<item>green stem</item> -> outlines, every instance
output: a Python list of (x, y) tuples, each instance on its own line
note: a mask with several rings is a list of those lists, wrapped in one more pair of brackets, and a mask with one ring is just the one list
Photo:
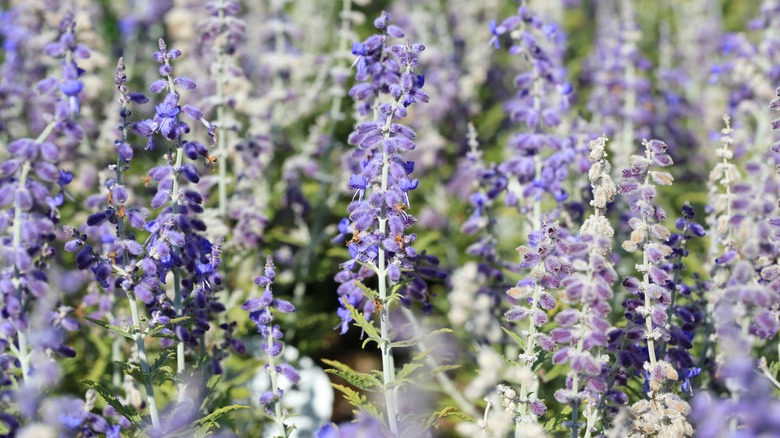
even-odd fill
[[(388, 420), (390, 429), (393, 434), (397, 435), (398, 431), (397, 422), (397, 412), (394, 387), (395, 377), (395, 368), (389, 336), (389, 303), (387, 299), (387, 286), (386, 253), (381, 243), (378, 247), (378, 272), (377, 270), (379, 296), (381, 307), (379, 312), (380, 320), (381, 351)], [(381, 187), (382, 193), (386, 193), (388, 188), (389, 166), (388, 155), (382, 152), (382, 166)], [(385, 235), (387, 228), (387, 213), (385, 204), (383, 202), (378, 220), (379, 235)], [(393, 110), (387, 118), (383, 128), (385, 141), (389, 139), (392, 120)]]
[(137, 297), (132, 293), (128, 293), (129, 300), (133, 325), (133, 337), (138, 351), (141, 370), (145, 378), (144, 384), (146, 392), (152, 424), (154, 429), (159, 429), (160, 423), (154, 392), (154, 387), (152, 381), (148, 378), (150, 373), (150, 369), (143, 337), (141, 323), (139, 315)]
[[(180, 339), (177, 344), (177, 372), (178, 402), (184, 401), (186, 384), (183, 379), (183, 375), (185, 370), (185, 351), (183, 342)], [(174, 266), (172, 270), (173, 271), (174, 301), (174, 308), (176, 317), (182, 317), (183, 301), (181, 290), (181, 275), (180, 268)], [(176, 216), (179, 212), (178, 204), (179, 192), (179, 174), (174, 176), (172, 191), (172, 207), (173, 215)], [(183, 153), (181, 147), (177, 147), (176, 152), (176, 156), (175, 169), (181, 168)], [(174, 252), (178, 255), (179, 251), (179, 247), (174, 247)]]
[[(150, 378), (150, 369), (144, 341), (143, 332), (139, 314), (137, 296), (132, 292), (128, 292), (127, 295), (131, 311), (133, 338), (135, 342), (138, 352), (141, 369), (145, 378), (144, 385), (151, 418), (153, 427), (158, 430), (160, 424), (158, 410), (154, 393), (154, 385)], [(120, 132), (120, 144), (125, 142), (127, 137), (127, 109), (124, 104), (121, 109), (122, 119), (122, 124)], [(124, 168), (125, 163), (118, 154), (115, 171), (115, 179), (117, 185), (121, 185)], [(124, 219), (120, 218), (117, 222), (117, 235), (120, 241), (126, 239), (126, 233)], [(120, 339), (114, 339), (115, 353), (119, 361), (119, 346)], [(125, 247), (123, 257), (123, 261), (126, 265), (130, 260), (129, 253)], [(116, 383), (118, 387), (119, 375), (114, 375)]]

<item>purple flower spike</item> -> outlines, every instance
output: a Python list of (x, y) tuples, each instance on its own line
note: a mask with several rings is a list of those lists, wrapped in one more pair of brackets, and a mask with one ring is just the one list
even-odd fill
[[(341, 285), (338, 292), (340, 305), (345, 306), (345, 302), (358, 309), (366, 309), (373, 306), (354, 283), (368, 278), (374, 274), (364, 264), (379, 266), (380, 254), (384, 264), (381, 281), (402, 282), (408, 279), (412, 280), (398, 291), (404, 296), (402, 303), (408, 306), (414, 300), (421, 300), (426, 307), (429, 295), (422, 277), (425, 268), (418, 270), (427, 262), (411, 247), (417, 236), (404, 234), (417, 220), (409, 212), (411, 205), (408, 193), (418, 187), (418, 180), (409, 177), (414, 168), (414, 163), (402, 159), (401, 153), (414, 149), (415, 132), (410, 128), (395, 122), (407, 115), (406, 107), (416, 102), (426, 102), (429, 96), (421, 90), (425, 80), (413, 70), (419, 66), (418, 54), (424, 49), (423, 45), (406, 43), (391, 44), (391, 40), (405, 34), (398, 26), (389, 23), (390, 15), (384, 12), (373, 24), (383, 33), (352, 44), (352, 54), (357, 56), (355, 77), (357, 82), (348, 94), (356, 99), (359, 116), (374, 114), (371, 110), (379, 94), (388, 94), (392, 102), (379, 105), (375, 118), (357, 124), (347, 142), (365, 151), (368, 157), (355, 164), (360, 172), (349, 177), (349, 187), (355, 191), (349, 209), (349, 220), (339, 224), (339, 234), (333, 242), (340, 242), (352, 232), (352, 238), (347, 244), (352, 259), (342, 264), (342, 270), (335, 278)], [(343, 334), (351, 320), (351, 313), (342, 307), (338, 313), (343, 322), (339, 327)]]

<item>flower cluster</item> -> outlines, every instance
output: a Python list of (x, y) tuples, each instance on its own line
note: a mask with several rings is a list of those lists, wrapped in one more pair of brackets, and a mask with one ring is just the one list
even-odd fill
[(619, 8), (600, 7), (598, 20), (602, 23), (613, 22), (618, 26), (599, 26), (599, 31), (593, 52), (588, 60), (589, 68), (585, 70), (588, 82), (592, 84), (593, 91), (587, 104), (588, 109), (597, 117), (597, 124), (594, 129), (604, 130), (608, 135), (617, 137), (615, 149), (615, 163), (620, 169), (628, 164), (629, 156), (633, 153), (636, 140), (649, 134), (649, 128), (655, 119), (651, 81), (642, 73), (650, 68), (650, 62), (642, 56), (638, 44), (642, 36), (642, 32), (638, 25), (634, 1), (620, 3)]
[[(645, 156), (634, 155), (630, 157), (630, 168), (623, 170), (624, 181), (619, 184), (619, 192), (629, 198), (630, 210), (636, 215), (629, 220), (632, 231), (630, 237), (622, 245), (623, 249), (629, 252), (642, 251), (642, 263), (637, 265), (637, 269), (642, 275), (641, 281), (633, 277), (624, 277), (622, 286), (636, 297), (626, 300), (627, 316), (633, 324), (629, 331), (637, 331), (646, 342), (648, 361), (641, 366), (647, 371), (651, 389), (656, 392), (665, 379), (677, 380), (677, 374), (668, 362), (656, 361), (656, 343), (662, 339), (668, 339), (668, 334), (665, 328), (668, 316), (667, 307), (671, 301), (671, 292), (666, 287), (668, 275), (659, 265), (672, 251), (667, 243), (672, 233), (661, 223), (666, 219), (666, 212), (654, 202), (657, 194), (655, 183), (666, 187), (672, 184), (673, 178), (668, 172), (652, 170), (652, 166), (668, 167), (673, 163), (668, 153), (666, 144), (658, 140), (645, 141), (643, 143), (645, 150)], [(625, 336), (633, 336), (628, 331)]]
[(661, 2), (649, 11), (639, 0), (520, 2), (506, 10), (502, 0), (429, 2), (423, 8), (413, 0), (385, 1), (387, 10), (365, 22), (365, 0), (181, 1), (127, 2), (24, 0), (0, 10), (0, 241), (0, 436), (9, 438), (233, 435), (349, 437), (518, 436), (616, 437), (775, 436), (780, 366), (776, 346), (780, 325), (780, 121), (770, 115), (779, 109), (780, 0), (765, 0), (743, 7), (712, 8), (712, 0)]
[[(491, 31), (496, 45), (505, 34), (511, 36), (510, 54), (521, 57), (529, 65), (527, 69), (515, 77), (514, 83), (517, 88), (516, 98), (505, 105), (505, 109), (511, 120), (524, 126), (524, 130), (512, 136), (506, 147), (507, 158), (498, 166), (494, 186), (504, 186), (498, 191), (494, 190), (491, 198), (507, 189), (505, 204), (517, 207), (522, 214), (532, 212), (532, 229), (537, 230), (540, 224), (540, 207), (543, 194), (548, 194), (560, 204), (570, 196), (562, 183), (568, 178), (568, 165), (575, 160), (572, 139), (554, 132), (562, 124), (565, 111), (569, 108), (572, 86), (567, 80), (567, 71), (562, 65), (563, 49), (565, 45), (565, 33), (554, 23), (544, 21), (523, 5), (519, 7), (516, 14), (506, 19), (499, 25), (491, 21)], [(518, 181), (522, 187), (508, 187), (509, 181)]]
[[(413, 245), (417, 234), (404, 234), (417, 221), (408, 211), (411, 207), (409, 193), (418, 187), (418, 180), (410, 177), (415, 163), (403, 160), (401, 153), (414, 148), (415, 132), (403, 124), (394, 122), (407, 116), (407, 108), (414, 102), (427, 102), (428, 96), (421, 89), (425, 78), (413, 71), (420, 65), (417, 55), (425, 49), (420, 43), (389, 45), (389, 38), (402, 38), (404, 34), (398, 26), (389, 23), (389, 15), (385, 13), (373, 23), (383, 34), (371, 36), (363, 42), (353, 44), (352, 53), (359, 57), (355, 60), (357, 84), (348, 93), (357, 100), (358, 113), (365, 116), (373, 111), (375, 116), (373, 120), (360, 123), (349, 137), (349, 143), (359, 147), (362, 155), (357, 168), (359, 172), (350, 176), (349, 185), (356, 192), (348, 208), (349, 221), (341, 221), (340, 230), (354, 234), (347, 244), (352, 259), (342, 265), (342, 270), (335, 278), (340, 283), (339, 294), (350, 306), (362, 309), (367, 316), (375, 310), (375, 302), (366, 299), (361, 288), (354, 283), (379, 273), (381, 294), (387, 286), (386, 277), (392, 284), (399, 283), (406, 272), (414, 272), (414, 263), (419, 256)], [(428, 299), (426, 292), (404, 287), (400, 293), (408, 295), (414, 292), (425, 304)], [(341, 332), (346, 332), (351, 316), (349, 312), (343, 310), (339, 313), (343, 321)], [(380, 102), (382, 96), (390, 97), (390, 102)]]
[(281, 313), (295, 313), (295, 307), (288, 301), (274, 297), (272, 287), (275, 276), (275, 268), (270, 255), (265, 262), (264, 274), (255, 279), (255, 284), (263, 288), (262, 297), (249, 299), (242, 306), (243, 310), (249, 312), (250, 319), (256, 324), (258, 331), (264, 339), (262, 347), (268, 358), (266, 369), (271, 379), (271, 390), (260, 395), (259, 403), (264, 406), (269, 415), (273, 415), (284, 437), (288, 436), (289, 426), (284, 423), (287, 414), (283, 413), (279, 402), (284, 392), (278, 388), (277, 378), (281, 375), (288, 379), (291, 383), (296, 384), (300, 381), (300, 376), (290, 364), (275, 361), (280, 360), (284, 345), (282, 341), (283, 333), (279, 325), (274, 323), (274, 311)]
[(605, 215), (609, 204), (617, 193), (617, 188), (610, 176), (611, 166), (606, 158), (606, 137), (602, 136), (589, 143), (591, 167), (588, 175), (592, 188), (594, 213), (583, 223), (576, 255), (572, 250), (574, 273), (563, 280), (563, 292), (561, 298), (568, 308), (554, 316), (558, 327), (549, 332), (553, 340), (560, 345), (552, 357), (553, 364), (571, 363), (571, 370), (567, 376), (565, 389), (560, 389), (554, 394), (557, 401), (572, 405), (572, 430), (579, 428), (577, 411), (581, 408), (589, 430), (595, 426), (597, 411), (596, 407), (602, 397), (617, 395), (607, 382), (609, 368), (600, 363), (599, 349), (606, 347), (611, 326), (609, 316), (611, 310), (610, 301), (613, 295), (612, 289), (618, 277), (611, 260), (613, 229)]
[[(66, 333), (80, 329), (79, 321), (71, 316), (73, 309), (63, 304), (62, 299), (49, 285), (50, 265), (55, 256), (56, 227), (60, 220), (60, 209), (69, 193), (65, 187), (74, 179), (72, 173), (59, 167), (64, 145), (81, 138), (82, 131), (74, 119), (78, 112), (78, 101), (82, 87), (78, 79), (82, 71), (77, 66), (72, 52), (77, 51), (80, 59), (88, 56), (90, 51), (73, 41), (73, 16), (68, 14), (62, 19), (60, 40), (47, 47), (46, 54), (57, 57), (70, 53), (62, 65), (64, 80), (53, 75), (41, 81), (42, 92), (48, 92), (60, 85), (54, 115), (36, 138), (18, 138), (8, 142), (6, 150), (8, 155), (0, 166), (0, 205), (3, 209), (0, 215), (3, 245), (2, 258), (5, 262), (0, 274), (0, 350), (3, 358), (0, 362), (0, 387), (9, 389), (9, 399), (21, 404), (20, 409), (3, 408), (8, 414), (1, 419), (12, 431), (18, 424), (13, 414), (34, 415), (39, 396), (59, 379), (59, 365), (48, 358), (50, 354), (74, 358), (76, 351), (66, 344)], [(21, 370), (21, 376), (15, 375), (14, 368)]]

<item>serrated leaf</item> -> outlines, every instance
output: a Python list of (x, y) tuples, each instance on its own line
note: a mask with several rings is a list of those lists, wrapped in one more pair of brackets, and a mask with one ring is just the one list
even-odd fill
[(382, 382), (371, 374), (358, 372), (346, 365), (340, 362), (334, 360), (322, 359), (324, 363), (335, 368), (325, 370), (325, 372), (339, 376), (357, 388), (368, 391), (374, 391), (383, 387)]
[(366, 320), (365, 316), (353, 306), (348, 301), (344, 296), (342, 302), (349, 312), (353, 320), (353, 323), (362, 329), (368, 337), (363, 344), (363, 349), (368, 342), (373, 341), (379, 344), (381, 341), (380, 335), (370, 319)]
[(370, 300), (374, 300), (378, 295), (378, 293), (372, 289), (366, 286), (360, 281), (355, 281), (353, 282), (357, 287), (361, 289), (366, 297)]
[(414, 362), (410, 362), (405, 364), (396, 374), (396, 383), (402, 383), (408, 380), (409, 376), (415, 371), (421, 367), (423, 367), (423, 364)]
[(116, 334), (132, 340), (134, 339), (133, 335), (132, 335), (127, 331), (120, 327), (109, 323), (105, 321), (100, 320), (85, 316), (84, 319), (85, 319), (110, 331)]
[(431, 332), (402, 341), (398, 341), (390, 343), (390, 346), (394, 348), (404, 347), (408, 347), (416, 345), (422, 340), (424, 339), (438, 334), (449, 333), (453, 332), (453, 330), (447, 328), (443, 328)]
[(567, 405), (545, 424), (545, 430), (551, 431), (558, 430), (569, 430), (567, 429), (561, 429), (564, 422), (570, 421), (570, 417), (572, 412), (571, 406)]
[(367, 401), (366, 396), (362, 395), (353, 389), (343, 385), (332, 383), (331, 386), (342, 393), (344, 397), (352, 406), (356, 408), (354, 412), (356, 415), (359, 410), (363, 410), (377, 418), (383, 419), (384, 417), (372, 403)]
[(398, 294), (401, 288), (407, 284), (411, 281), (411, 278), (408, 278), (393, 284), (390, 290), (391, 295), (392, 294)]
[(363, 261), (357, 260), (355, 261), (362, 266), (367, 268), (371, 270), (376, 273), (378, 270), (376, 266), (372, 263), (367, 263)]
[(454, 365), (442, 365), (435, 368), (431, 370), (431, 375), (434, 376), (440, 373), (443, 373), (461, 368), (461, 365), (457, 365), (453, 364)]
[(165, 365), (168, 361), (170, 357), (170, 350), (165, 350), (164, 352), (160, 354), (151, 366), (150, 369), (152, 370), (160, 368)]
[(502, 330), (512, 338), (520, 347), (525, 348), (525, 340), (521, 339), (519, 335), (512, 331), (502, 326)]
[(386, 300), (386, 305), (390, 305), (403, 298), (403, 294), (400, 293), (401, 288), (402, 288), (412, 280), (409, 278), (402, 281), (393, 284), (389, 292), (388, 296)]
[(417, 355), (416, 355), (412, 358), (412, 362), (419, 361), (421, 361), (427, 357), (434, 350), (431, 348), (420, 351)]
[(97, 382), (89, 380), (82, 380), (81, 382), (93, 389), (105, 400), (107, 404), (113, 407), (117, 412), (123, 416), (137, 428), (143, 428), (143, 421), (139, 413), (133, 409), (124, 405), (104, 386)]
[(456, 408), (449, 406), (437, 411), (433, 412), (429, 417), (426, 423), (428, 428), (432, 427), (436, 421), (449, 416), (453, 416), (469, 422), (475, 421), (470, 417)]
[(148, 376), (149, 381), (160, 383), (166, 381), (175, 381), (175, 375), (172, 367), (168, 365), (169, 359), (170, 361), (171, 350), (167, 350), (160, 354), (150, 366), (149, 377)]
[(218, 420), (222, 417), (231, 413), (238, 410), (244, 409), (248, 409), (250, 406), (238, 405), (233, 405), (225, 406), (217, 409), (213, 412), (204, 417), (199, 419), (194, 422), (203, 432), (208, 431), (212, 427), (218, 424)]

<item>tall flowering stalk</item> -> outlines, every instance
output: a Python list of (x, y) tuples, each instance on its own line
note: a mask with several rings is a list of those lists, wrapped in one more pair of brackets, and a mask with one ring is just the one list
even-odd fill
[(292, 430), (286, 422), (287, 413), (283, 412), (280, 400), (284, 392), (279, 388), (278, 381), (279, 376), (283, 376), (295, 385), (300, 382), (300, 376), (292, 366), (280, 361), (284, 345), (281, 340), (283, 336), (280, 326), (273, 324), (274, 318), (274, 311), (281, 313), (292, 313), (296, 310), (292, 303), (273, 296), (272, 287), (275, 276), (275, 268), (270, 255), (266, 261), (263, 275), (256, 278), (254, 283), (263, 288), (262, 297), (249, 299), (242, 305), (242, 309), (248, 312), (251, 320), (257, 325), (258, 331), (265, 339), (262, 346), (268, 360), (265, 366), (271, 381), (271, 390), (262, 394), (259, 400), (260, 404), (264, 406), (268, 414), (273, 417), (279, 429), (279, 433), (285, 438), (289, 437)]
[[(559, 205), (570, 197), (563, 183), (568, 177), (568, 166), (575, 158), (572, 139), (556, 133), (556, 128), (560, 127), (565, 113), (568, 109), (572, 86), (567, 80), (567, 71), (562, 64), (566, 36), (556, 24), (544, 21), (522, 4), (515, 14), (505, 19), (499, 25), (491, 21), (492, 42), (497, 49), (505, 35), (509, 35), (511, 43), (508, 49), (510, 54), (519, 56), (525, 64), (525, 70), (513, 79), (517, 88), (516, 97), (504, 106), (512, 121), (524, 125), (524, 129), (512, 136), (506, 147), (507, 157), (498, 167), (499, 181), (503, 186), (492, 191), (494, 197), (506, 190), (505, 204), (517, 207), (519, 212), (526, 214), (529, 220), (528, 229), (532, 231), (540, 230), (542, 223), (542, 204), (544, 195), (550, 195)], [(519, 187), (515, 186), (514, 181), (519, 182)]]
[[(178, 89), (192, 89), (196, 85), (186, 77), (173, 77), (170, 62), (182, 54), (177, 50), (168, 51), (164, 42), (159, 40), (160, 51), (153, 55), (164, 78), (153, 83), (149, 89), (154, 93), (169, 90), (163, 102), (156, 106), (155, 118), (133, 123), (128, 122), (130, 102), (143, 103), (149, 100), (144, 95), (127, 92), (124, 64), (120, 61), (115, 80), (120, 96), (120, 138), (116, 141), (117, 163), (111, 166), (115, 176), (105, 182), (109, 193), (101, 210), (89, 216), (86, 225), (110, 235), (111, 231), (105, 224), (115, 224), (115, 237), (103, 234), (97, 235), (105, 251), (97, 252), (86, 241), (86, 236), (71, 230), (72, 240), (66, 244), (66, 250), (77, 252), (76, 261), (80, 269), (91, 269), (98, 284), (107, 290), (120, 289), (128, 295), (133, 326), (127, 336), (135, 341), (153, 426), (158, 431), (160, 426), (154, 395), (155, 378), (165, 374), (161, 368), (166, 362), (167, 354), (153, 366), (149, 364), (143, 339), (149, 336), (162, 337), (160, 344), (167, 349), (177, 340), (177, 366), (179, 401), (185, 401), (185, 345), (201, 347), (201, 354), (205, 353), (205, 332), (209, 329), (213, 314), (225, 309), (211, 294), (222, 282), (219, 272), (221, 240), (213, 244), (198, 233), (205, 231), (205, 224), (195, 215), (203, 211), (201, 194), (180, 184), (180, 177), (193, 184), (199, 181), (198, 168), (182, 159), (201, 160), (208, 166), (213, 162), (207, 148), (198, 142), (182, 140), (182, 135), (190, 131), (190, 126), (178, 119), (181, 112), (211, 128), (198, 108), (178, 105)], [(134, 154), (126, 136), (130, 129), (148, 138), (147, 149), (155, 147), (153, 137), (156, 132), (177, 144), (165, 156), (166, 164), (155, 167), (143, 178), (146, 183), (158, 181), (157, 190), (151, 201), (152, 209), (164, 207), (154, 220), (147, 221), (149, 210), (128, 205), (128, 191), (122, 178)], [(150, 234), (143, 244), (136, 241), (135, 232), (128, 231), (127, 224), (136, 229), (144, 230)], [(173, 277), (173, 297), (169, 298), (164, 286), (170, 272)], [(140, 301), (145, 304), (150, 316), (144, 329)], [(215, 354), (212, 370), (218, 374), (221, 355)], [(112, 328), (106, 321), (91, 320), (105, 327)], [(237, 350), (242, 349), (238, 343), (230, 343)]]
[(609, 386), (607, 382), (603, 364), (599, 364), (598, 348), (607, 346), (607, 334), (611, 328), (609, 317), (613, 286), (617, 279), (617, 274), (611, 261), (613, 229), (606, 215), (607, 207), (617, 193), (617, 188), (610, 176), (611, 167), (606, 157), (606, 135), (590, 142), (588, 146), (591, 166), (588, 176), (593, 192), (593, 198), (590, 202), (594, 209), (593, 214), (584, 222), (580, 231), (581, 252), (588, 253), (584, 261), (574, 264), (577, 271), (563, 281), (564, 289), (561, 300), (570, 307), (556, 315), (555, 322), (560, 326), (551, 331), (552, 339), (562, 346), (553, 354), (552, 364), (571, 363), (571, 370), (566, 380), (566, 387), (555, 392), (556, 400), (570, 405), (572, 409), (570, 428), (572, 438), (579, 437), (579, 414), (586, 420), (585, 437), (590, 437), (598, 421), (598, 403), (602, 397), (606, 397)]
[(246, 24), (236, 16), (240, 10), (240, 3), (234, 0), (218, 0), (207, 2), (206, 9), (211, 16), (199, 25), (202, 30), (201, 41), (205, 43), (209, 42), (213, 45), (214, 59), (211, 66), (211, 74), (215, 84), (214, 106), (216, 107), (216, 131), (218, 178), (218, 212), (224, 219), (228, 213), (227, 189), (229, 178), (227, 171), (228, 165), (228, 140), (227, 136), (228, 120), (226, 113), (229, 97), (224, 90), (230, 76), (236, 76), (241, 74), (241, 69), (232, 59), (236, 53), (238, 44), (243, 40)]
[(518, 282), (516, 286), (506, 292), (517, 304), (505, 313), (508, 322), (522, 322), (526, 324), (519, 337), (522, 350), (518, 357), (518, 363), (528, 378), (522, 379), (519, 393), (513, 404), (516, 408), (514, 415), (516, 437), (522, 436), (522, 429), (537, 422), (537, 418), (546, 412), (547, 408), (543, 401), (538, 399), (538, 379), (536, 375), (540, 350), (552, 351), (556, 345), (550, 336), (542, 332), (541, 327), (550, 320), (546, 312), (556, 307), (556, 300), (549, 291), (560, 288), (562, 282), (571, 272), (572, 266), (568, 259), (569, 247), (557, 222), (549, 222), (544, 219), (540, 230), (529, 233), (529, 243), (516, 248), (521, 258), (520, 267), (530, 270), (528, 277)]
[[(409, 193), (417, 187), (419, 181), (409, 178), (415, 164), (402, 159), (401, 152), (414, 148), (415, 131), (400, 123), (393, 122), (407, 116), (407, 107), (416, 102), (426, 102), (429, 96), (421, 90), (425, 77), (413, 72), (419, 65), (418, 54), (424, 50), (423, 44), (413, 43), (389, 45), (390, 38), (403, 38), (404, 33), (397, 25), (389, 24), (390, 14), (384, 13), (373, 23), (382, 33), (370, 37), (362, 43), (353, 43), (352, 53), (359, 57), (355, 60), (357, 84), (348, 93), (357, 100), (358, 113), (364, 116), (372, 115), (370, 121), (359, 123), (349, 138), (349, 143), (357, 146), (364, 152), (359, 164), (359, 172), (350, 178), (350, 186), (356, 191), (355, 198), (348, 208), (350, 224), (346, 222), (343, 229), (353, 231), (353, 238), (347, 243), (352, 259), (342, 264), (342, 271), (338, 275), (340, 301), (344, 309), (339, 312), (343, 320), (342, 334), (353, 317), (355, 307), (362, 308), (367, 320), (373, 311), (379, 313), (380, 329), (378, 344), (381, 351), (388, 423), (392, 433), (398, 433), (398, 414), (395, 391), (395, 367), (392, 352), (389, 315), (391, 305), (412, 289), (408, 286), (398, 290), (404, 271), (412, 272), (418, 255), (412, 246), (417, 235), (404, 233), (416, 220), (406, 211), (410, 208)], [(373, 275), (377, 275), (378, 291), (376, 297), (368, 297), (357, 283)]]
[[(173, 274), (173, 318), (185, 317), (185, 298), (194, 298), (190, 303), (191, 308), (199, 311), (191, 316), (198, 332), (204, 333), (208, 326), (208, 315), (212, 309), (218, 311), (220, 306), (210, 309), (210, 295), (212, 285), (221, 283), (216, 269), (220, 261), (218, 255), (214, 253), (211, 243), (196, 233), (205, 230), (205, 224), (194, 215), (203, 211), (201, 195), (196, 191), (183, 189), (181, 179), (194, 184), (201, 180), (196, 166), (182, 161), (185, 156), (192, 160), (202, 159), (208, 166), (213, 164), (214, 158), (205, 146), (197, 142), (184, 140), (183, 136), (191, 131), (189, 125), (179, 119), (182, 112), (193, 120), (202, 122), (209, 130), (209, 134), (214, 138), (213, 125), (206, 121), (200, 109), (192, 106), (179, 104), (180, 96), (178, 90), (190, 90), (196, 87), (191, 78), (183, 76), (174, 76), (171, 62), (181, 56), (181, 51), (174, 49), (168, 50), (164, 40), (159, 39), (159, 50), (152, 55), (159, 66), (158, 70), (162, 78), (152, 83), (148, 90), (154, 93), (168, 91), (163, 101), (157, 105), (155, 117), (137, 123), (133, 126), (139, 134), (150, 137), (146, 148), (154, 147), (153, 134), (158, 133), (175, 145), (165, 157), (168, 163), (151, 169), (147, 178), (158, 182), (157, 191), (151, 202), (152, 208), (160, 208), (169, 203), (169, 207), (163, 210), (157, 220), (149, 223), (146, 228), (154, 234), (151, 241), (155, 255), (162, 265), (158, 276), (170, 270)], [(185, 344), (197, 345), (198, 339), (182, 324), (177, 324), (175, 331), (178, 340), (176, 348), (179, 402), (185, 397)]]
[(643, 336), (646, 340), (649, 360), (646, 367), (656, 385), (666, 378), (667, 372), (676, 381), (676, 373), (666, 364), (659, 364), (656, 356), (655, 346), (657, 341), (666, 336), (663, 329), (666, 322), (666, 307), (670, 301), (670, 292), (664, 287), (668, 275), (658, 266), (663, 258), (671, 254), (671, 249), (666, 244), (671, 232), (661, 224), (666, 218), (666, 212), (654, 202), (657, 193), (655, 185), (672, 185), (673, 178), (669, 172), (650, 170), (653, 165), (664, 167), (672, 165), (671, 157), (666, 153), (667, 145), (659, 140), (644, 140), (643, 144), (645, 148), (645, 156), (632, 155), (630, 159), (631, 167), (623, 171), (624, 181), (619, 184), (620, 193), (630, 197), (630, 210), (636, 215), (628, 222), (633, 231), (621, 247), (628, 252), (642, 251), (642, 263), (636, 267), (642, 275), (641, 282), (631, 277), (624, 279), (623, 284), (643, 300), (634, 309), (644, 325), (644, 332)]
[(672, 253), (668, 256), (664, 268), (671, 276), (669, 288), (672, 292), (670, 303), (667, 307), (667, 329), (670, 339), (661, 343), (659, 347), (659, 356), (664, 357), (676, 368), (683, 379), (681, 387), (683, 393), (692, 393), (691, 378), (698, 376), (701, 370), (694, 362), (694, 358), (690, 351), (693, 347), (693, 342), (697, 330), (703, 325), (705, 312), (703, 294), (706, 290), (695, 286), (691, 287), (682, 279), (682, 274), (685, 269), (683, 261), (689, 254), (689, 249), (685, 247), (693, 237), (702, 237), (706, 235), (704, 227), (694, 221), (695, 213), (692, 206), (687, 201), (682, 208), (682, 216), (675, 220), (675, 226), (679, 232), (671, 234), (668, 244), (672, 249)]
[[(128, 215), (129, 210), (124, 206), (127, 199), (127, 192), (123, 182), (123, 172), (129, 169), (129, 163), (133, 156), (133, 149), (127, 142), (128, 124), (128, 118), (130, 114), (129, 104), (134, 101), (138, 103), (144, 103), (149, 100), (143, 95), (128, 93), (126, 85), (127, 79), (125, 61), (120, 57), (117, 66), (115, 82), (119, 96), (120, 110), (119, 115), (121, 120), (120, 131), (120, 137), (115, 143), (117, 150), (117, 161), (115, 165), (115, 179), (109, 188), (111, 203), (116, 212), (116, 236), (122, 244), (122, 260), (127, 264), (130, 260), (130, 252), (127, 247), (136, 248), (128, 240), (125, 219)], [(132, 326), (132, 333), (136, 346), (142, 371), (147, 377), (151, 371), (143, 337), (143, 328), (141, 324), (137, 295), (128, 291), (127, 297), (131, 308)], [(145, 383), (146, 396), (152, 424), (155, 429), (160, 427), (160, 422), (152, 379), (148, 379)]]
[(656, 425), (662, 423), (674, 430), (674, 436), (692, 436), (692, 428), (685, 418), (691, 410), (687, 403), (666, 388), (668, 381), (678, 381), (679, 373), (670, 362), (658, 359), (656, 348), (659, 341), (668, 341), (670, 337), (666, 327), (672, 294), (677, 292), (667, 289), (668, 273), (660, 267), (664, 259), (672, 254), (672, 249), (667, 244), (672, 233), (661, 224), (666, 218), (666, 212), (654, 202), (657, 194), (655, 184), (667, 186), (672, 184), (673, 178), (668, 172), (651, 170), (652, 166), (668, 167), (673, 163), (668, 153), (666, 144), (658, 140), (644, 140), (643, 144), (645, 148), (645, 156), (633, 155), (629, 158), (630, 167), (623, 171), (624, 180), (619, 185), (620, 193), (629, 197), (630, 210), (636, 215), (630, 219), (629, 224), (633, 230), (628, 240), (623, 243), (623, 249), (629, 252), (642, 251), (642, 263), (637, 265), (637, 270), (642, 273), (642, 281), (626, 276), (622, 285), (638, 298), (627, 300), (629, 324), (637, 326), (633, 333), (640, 334), (645, 341), (648, 358), (642, 366), (646, 379), (646, 387), (649, 399), (637, 401), (631, 408), (632, 436), (644, 436), (657, 433)]
[[(55, 226), (60, 220), (59, 208), (69, 194), (65, 188), (73, 179), (73, 174), (57, 166), (64, 153), (63, 148), (54, 143), (68, 144), (82, 140), (83, 131), (76, 121), (79, 113), (79, 99), (84, 84), (78, 79), (82, 72), (74, 59), (89, 57), (89, 49), (76, 43), (73, 35), (75, 24), (71, 13), (66, 13), (60, 24), (61, 34), (57, 41), (46, 46), (45, 54), (61, 59), (62, 79), (53, 75), (39, 82), (38, 87), (45, 99), (54, 97), (55, 103), (52, 114), (47, 114), (49, 122), (35, 139), (21, 138), (10, 142), (6, 149), (10, 155), (0, 166), (1, 190), (0, 206), (8, 209), (3, 212), (2, 230), (8, 233), (4, 238), (3, 257), (7, 263), (2, 275), (3, 286), (0, 301), (3, 305), (2, 322), (3, 328), (0, 345), (11, 350), (22, 371), (22, 379), (25, 384), (31, 383), (32, 353), (38, 349), (48, 349), (71, 357), (76, 352), (64, 344), (62, 334), (52, 335), (40, 345), (31, 344), (28, 335), (34, 303), (40, 304), (42, 312), (54, 311), (58, 298), (51, 296), (46, 271), (48, 259), (54, 256), (53, 242)], [(64, 328), (77, 329), (79, 324), (67, 324), (63, 327), (61, 319), (47, 329), (54, 333)]]
[(595, 129), (603, 129), (607, 134), (616, 138), (613, 144), (615, 165), (620, 169), (628, 165), (629, 156), (633, 153), (637, 137), (647, 134), (653, 118), (652, 109), (652, 85), (642, 73), (651, 65), (642, 56), (638, 46), (643, 34), (636, 21), (635, 0), (629, 0), (616, 3), (600, 3), (596, 6), (600, 21), (593, 54), (588, 60), (589, 68), (585, 69), (585, 73), (593, 85), (587, 108), (592, 112)]

